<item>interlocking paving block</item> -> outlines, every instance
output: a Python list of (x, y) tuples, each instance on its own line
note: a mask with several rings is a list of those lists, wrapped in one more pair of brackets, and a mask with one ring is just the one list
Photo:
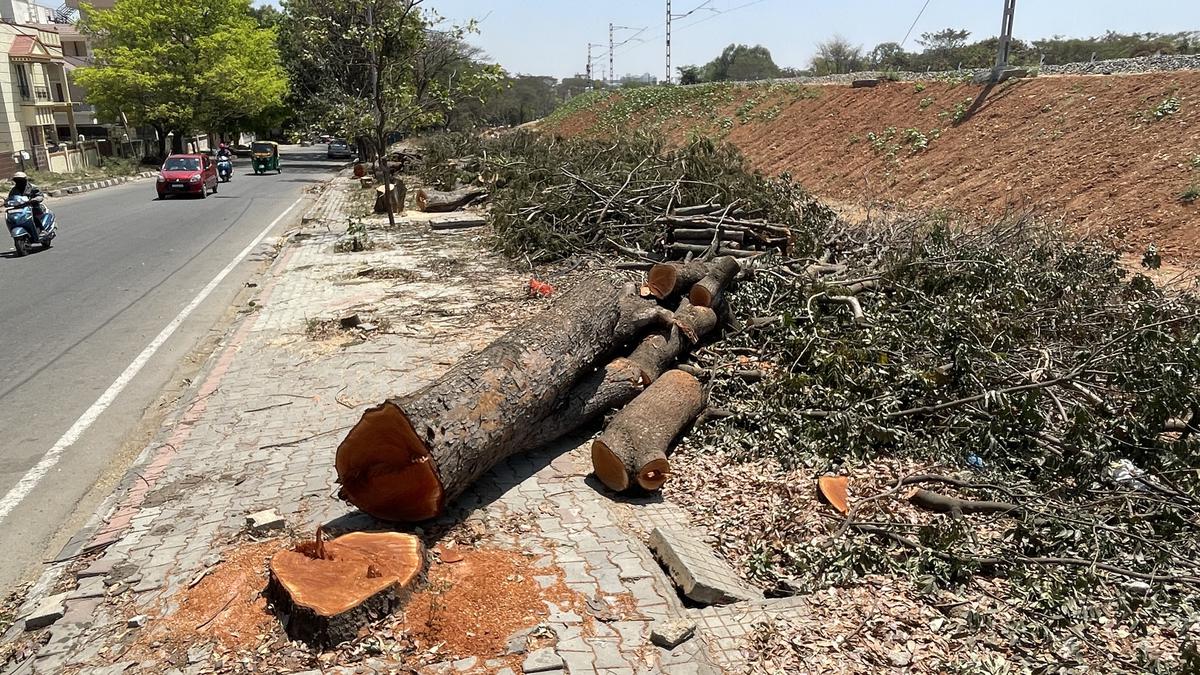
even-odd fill
[(731, 567), (717, 558), (710, 548), (693, 535), (685, 531), (667, 528), (655, 528), (650, 537), (650, 546), (684, 595), (695, 602), (707, 605), (716, 605), (748, 600), (762, 599), (762, 592), (742, 585)]
[(532, 673), (542, 673), (552, 671), (561, 670), (565, 661), (557, 654), (553, 648), (543, 648), (531, 652), (525, 659), (522, 665), (522, 671), (527, 674)]
[(285, 524), (285, 519), (277, 514), (274, 510), (266, 510), (251, 514), (246, 517), (246, 525), (251, 531), (262, 532), (283, 528)]
[(51, 625), (62, 617), (65, 609), (64, 605), (69, 593), (63, 593), (47, 597), (40, 602), (38, 606), (25, 620), (25, 630), (33, 630)]

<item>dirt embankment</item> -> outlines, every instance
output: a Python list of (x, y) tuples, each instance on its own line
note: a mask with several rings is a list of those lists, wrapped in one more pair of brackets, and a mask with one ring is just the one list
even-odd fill
[(820, 197), (843, 203), (885, 202), (919, 208), (994, 215), (1017, 211), (1062, 219), (1082, 235), (1121, 236), (1132, 249), (1155, 242), (1168, 260), (1200, 258), (1196, 244), (1200, 242), (1200, 72), (1186, 71), (1145, 75), (1048, 77), (1006, 82), (982, 95), (983, 87), (963, 82), (884, 82), (874, 88), (853, 89), (845, 85), (807, 86), (783, 83), (753, 86), (712, 85), (653, 94), (635, 90), (589, 100), (547, 122), (549, 130), (565, 135), (605, 135), (619, 129), (647, 128), (681, 141), (694, 130), (721, 135), (742, 149), (755, 167), (771, 175), (787, 173)]

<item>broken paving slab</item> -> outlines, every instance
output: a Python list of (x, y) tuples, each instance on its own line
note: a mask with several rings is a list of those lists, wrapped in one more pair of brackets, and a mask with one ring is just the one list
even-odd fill
[(525, 659), (522, 665), (522, 671), (527, 674), (532, 673), (542, 673), (562, 670), (564, 663), (562, 657), (557, 654), (553, 648), (546, 647), (536, 650), (530, 653)]
[(696, 622), (685, 619), (674, 619), (676, 620), (656, 622), (651, 631), (651, 642), (660, 647), (670, 650), (687, 641), (695, 634)]
[(274, 510), (265, 510), (246, 516), (246, 527), (253, 532), (264, 532), (283, 528), (286, 523), (285, 519), (277, 514)]
[(719, 605), (748, 600), (759, 600), (763, 598), (762, 592), (742, 584), (734, 571), (728, 564), (718, 558), (706, 544), (693, 534), (681, 529), (655, 527), (650, 536), (650, 546), (684, 596), (693, 601), (705, 605)]
[(34, 630), (51, 625), (63, 617), (65, 609), (65, 601), (70, 593), (62, 593), (49, 596), (40, 601), (37, 607), (25, 620), (25, 630)]

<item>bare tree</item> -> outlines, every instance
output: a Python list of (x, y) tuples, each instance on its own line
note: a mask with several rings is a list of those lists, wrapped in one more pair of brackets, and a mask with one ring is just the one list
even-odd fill
[(820, 75), (849, 73), (864, 68), (863, 49), (861, 45), (854, 46), (845, 38), (839, 35), (835, 35), (831, 38), (817, 44), (817, 54), (812, 58), (811, 66), (814, 71)]

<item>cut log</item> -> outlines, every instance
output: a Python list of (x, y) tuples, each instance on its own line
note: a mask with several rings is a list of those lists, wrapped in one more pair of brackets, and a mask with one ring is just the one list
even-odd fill
[(729, 285), (740, 271), (740, 265), (733, 257), (722, 257), (716, 259), (710, 264), (708, 274), (699, 282), (690, 289), (689, 298), (693, 305), (704, 307), (713, 307), (719, 298), (721, 291)]
[(673, 210), (672, 214), (678, 216), (690, 216), (703, 215), (721, 212), (725, 208), (719, 204), (707, 204), (702, 205), (683, 207), (679, 207)]
[(702, 261), (694, 261), (687, 263), (672, 262), (656, 264), (650, 270), (647, 276), (646, 285), (657, 299), (664, 299), (682, 293), (701, 280), (708, 272), (708, 265)]
[(374, 205), (374, 213), (388, 213), (388, 199), (390, 195), (392, 206), (392, 213), (396, 214), (403, 213), (406, 199), (406, 186), (401, 182), (390, 184), (390, 190), (381, 185), (376, 187), (376, 199)]
[(710, 242), (715, 238), (722, 242), (733, 242), (740, 245), (745, 243), (745, 233), (741, 231), (712, 228), (698, 229), (690, 229), (680, 228), (671, 231), (671, 236), (675, 241), (686, 242)]
[(289, 636), (321, 648), (327, 648), (356, 638), (361, 627), (390, 615), (402, 606), (415, 586), (423, 579), (426, 561), (423, 545), (416, 536), (392, 532), (355, 532), (326, 543), (319, 528), (316, 539), (277, 553), (270, 560), (268, 585), (264, 594), (272, 604)]
[(484, 217), (464, 217), (452, 218), (439, 219), (430, 221), (430, 226), (432, 230), (439, 231), (461, 229), (467, 229), (485, 226), (488, 220)]
[(676, 360), (718, 324), (716, 314), (709, 309), (692, 307), (685, 298), (674, 316), (674, 325), (670, 330), (649, 334), (628, 358), (618, 358), (577, 385), (563, 404), (545, 420), (536, 435), (544, 443), (550, 443), (616, 409), (623, 407), (638, 396)]
[[(686, 255), (690, 253), (700, 255), (708, 253), (710, 247), (706, 245), (679, 243), (674, 243), (667, 246), (667, 249), (674, 253)], [(720, 253), (725, 256), (731, 256), (741, 258), (751, 258), (763, 255), (763, 251), (750, 251), (736, 250), (723, 245), (720, 248)]]
[(445, 192), (428, 189), (417, 190), (416, 198), (417, 206), (422, 212), (450, 212), (458, 210), (489, 195), (485, 188), (467, 187), (449, 192)]
[(659, 490), (669, 477), (670, 465), (665, 454), (673, 441), (703, 411), (705, 400), (703, 387), (695, 377), (680, 370), (672, 370), (662, 376), (616, 415), (592, 446), (592, 461), (595, 474), (610, 489), (621, 492), (636, 484), (646, 490)]
[(622, 285), (607, 278), (590, 278), (553, 300), (547, 309), (471, 357), (466, 358), (435, 382), (409, 396), (393, 399), (366, 411), (338, 448), (335, 463), (343, 498), (379, 519), (412, 523), (441, 515), (447, 502), (454, 499), (490, 467), (507, 457), (540, 445), (539, 425), (560, 406), (577, 384), (619, 347), (631, 341), (651, 325), (669, 325), (673, 315), (650, 300), (639, 298), (633, 284)]

